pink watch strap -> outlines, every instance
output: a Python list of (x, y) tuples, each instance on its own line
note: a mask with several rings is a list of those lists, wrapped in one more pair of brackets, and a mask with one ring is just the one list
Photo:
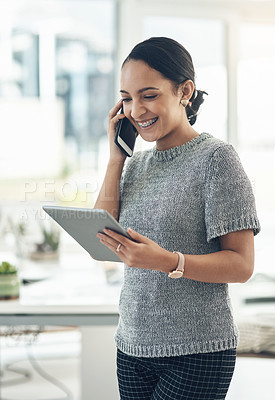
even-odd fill
[(179, 258), (178, 260), (178, 264), (175, 270), (171, 271), (168, 275), (169, 277), (174, 278), (178, 278), (183, 276), (184, 270), (185, 258), (183, 254), (179, 252), (172, 252), (177, 254)]
[(179, 252), (175, 252), (177, 255), (178, 253), (179, 259), (178, 264), (176, 270), (180, 270), (180, 271), (184, 272), (185, 258), (183, 254)]

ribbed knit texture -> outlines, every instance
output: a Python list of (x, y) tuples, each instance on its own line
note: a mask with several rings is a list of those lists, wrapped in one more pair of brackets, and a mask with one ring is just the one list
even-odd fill
[[(158, 243), (162, 247), (170, 251), (178, 251), (184, 254), (207, 254), (220, 250), (219, 236), (238, 230), (253, 229), (255, 235), (260, 231), (260, 225), (256, 214), (254, 198), (251, 185), (243, 169), (238, 156), (232, 146), (221, 141), (205, 132), (185, 144), (168, 150), (159, 151), (155, 148), (144, 152), (136, 152), (127, 164), (121, 180), (121, 197), (120, 222), (125, 228), (130, 227)], [(120, 321), (115, 337), (118, 348), (126, 354), (141, 357), (160, 357), (199, 353), (213, 352), (237, 347), (238, 335), (233, 319), (227, 284), (220, 284), (200, 282), (183, 278), (174, 280), (161, 271), (125, 267), (124, 282), (121, 294), (120, 305)]]

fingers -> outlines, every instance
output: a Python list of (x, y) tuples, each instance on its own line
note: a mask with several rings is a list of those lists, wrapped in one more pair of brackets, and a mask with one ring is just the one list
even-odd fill
[(123, 102), (121, 99), (110, 111), (109, 114), (109, 132), (115, 133), (116, 126), (119, 120), (125, 118), (125, 115), (122, 113), (118, 113), (122, 106)]
[(113, 120), (115, 117), (118, 121), (118, 119), (123, 118), (124, 118), (124, 114), (119, 113), (118, 115), (118, 113), (121, 108), (123, 103), (122, 99), (120, 99), (118, 103), (110, 110), (109, 115), (109, 120)]
[(128, 228), (127, 231), (128, 233), (134, 241), (144, 243), (146, 243), (150, 241), (151, 240), (146, 237), (135, 231), (131, 228)]
[(119, 120), (124, 119), (125, 117), (125, 115), (123, 114), (117, 114), (115, 117), (114, 116), (110, 122), (112, 125), (113, 123), (113, 127), (116, 128), (116, 126)]
[[(117, 232), (108, 229), (104, 229), (104, 233), (113, 239), (118, 243), (122, 243), (124, 246), (129, 245), (131, 244), (131, 240), (130, 240), (126, 237), (117, 233)], [(135, 242), (143, 243), (147, 243), (150, 242), (150, 239), (149, 239), (145, 236), (142, 235), (130, 228), (128, 228), (127, 231), (129, 235), (134, 241)]]
[(119, 253), (120, 253), (119, 256), (123, 255), (123, 248), (124, 248), (122, 244), (116, 241), (109, 236), (104, 234), (103, 234), (100, 233), (96, 236), (100, 238), (100, 242), (114, 252)]
[(126, 237), (117, 233), (113, 231), (108, 229), (104, 229), (104, 234), (100, 233), (97, 234), (98, 237), (109, 243), (114, 247), (117, 247), (119, 243), (120, 243), (125, 246), (131, 242), (131, 240), (126, 238)]
[(104, 229), (103, 233), (98, 233), (96, 236), (100, 238), (100, 242), (117, 254), (121, 261), (125, 263), (129, 267), (147, 268), (152, 269), (152, 267), (156, 262), (156, 254), (158, 254), (161, 248), (154, 242), (150, 239), (142, 235), (130, 228), (128, 228), (128, 233), (134, 241), (124, 236), (113, 231), (108, 229)]
[[(104, 229), (104, 233), (98, 233), (97, 236), (100, 240), (101, 243), (108, 247), (108, 248), (114, 252), (119, 252), (119, 257), (124, 261), (123, 257), (126, 256), (127, 252), (131, 249), (133, 248), (130, 246), (137, 242), (137, 241), (134, 242), (130, 239), (113, 231), (108, 229)], [(119, 248), (118, 250), (119, 245), (121, 245)]]
[(114, 142), (115, 133), (117, 124), (119, 120), (125, 118), (124, 114), (119, 113), (120, 108), (121, 109), (123, 102), (121, 99), (109, 112), (108, 129), (107, 129), (109, 140), (110, 154), (110, 158), (112, 158), (119, 161), (119, 162), (123, 161), (124, 162), (126, 158), (126, 157), (119, 148)]

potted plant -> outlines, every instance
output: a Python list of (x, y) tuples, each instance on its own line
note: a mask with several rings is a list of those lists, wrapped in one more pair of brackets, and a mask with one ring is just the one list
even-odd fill
[(19, 297), (20, 287), (20, 280), (19, 280), (17, 268), (13, 265), (6, 261), (3, 261), (0, 265), (0, 300), (3, 300), (16, 299)]
[(51, 227), (47, 229), (45, 226), (41, 226), (41, 229), (43, 238), (42, 242), (38, 243), (36, 243), (36, 248), (34, 249), (36, 250), (31, 253), (30, 258), (35, 260), (56, 259), (58, 258), (59, 254), (58, 249), (59, 251), (60, 237), (60, 231), (57, 231), (55, 228)]

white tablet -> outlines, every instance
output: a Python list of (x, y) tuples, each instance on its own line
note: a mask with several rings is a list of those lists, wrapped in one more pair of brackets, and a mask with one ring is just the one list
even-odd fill
[(103, 261), (110, 261), (121, 262), (118, 256), (100, 242), (99, 238), (96, 236), (98, 232), (102, 232), (106, 227), (121, 234), (131, 239), (127, 232), (106, 210), (98, 209), (78, 208), (70, 207), (52, 206), (46, 205), (41, 208), (52, 218), (68, 233), (96, 260)]

